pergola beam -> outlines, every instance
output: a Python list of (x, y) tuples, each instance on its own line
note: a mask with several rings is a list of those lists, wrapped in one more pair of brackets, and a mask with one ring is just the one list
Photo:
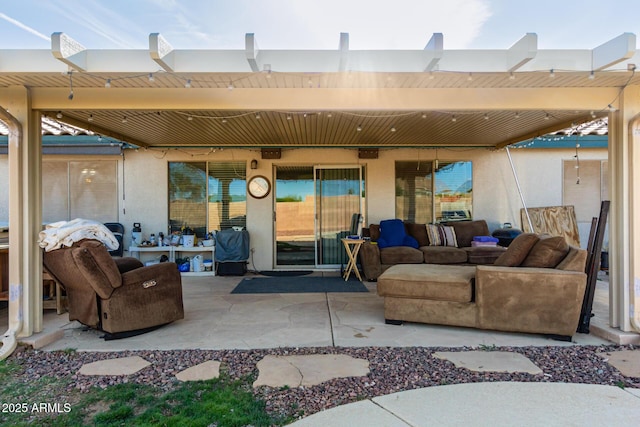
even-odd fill
[(151, 33), (149, 36), (149, 52), (152, 59), (162, 67), (166, 72), (174, 72), (174, 61), (173, 48), (160, 33)]
[(592, 71), (596, 71), (605, 69), (630, 58), (633, 57), (636, 52), (636, 36), (632, 33), (623, 33), (623, 34), (597, 47), (592, 50)]
[(54, 32), (51, 37), (51, 49), (54, 57), (77, 71), (87, 71), (87, 56), (85, 47), (67, 35), (61, 32)]
[(262, 65), (259, 56), (260, 53), (254, 33), (245, 33), (245, 49), (247, 60), (253, 72), (258, 72), (262, 69)]
[(348, 70), (366, 72), (428, 72), (432, 70), (455, 72), (489, 73), (493, 72), (536, 71), (555, 69), (567, 72), (586, 72), (603, 70), (615, 64), (636, 62), (636, 36), (631, 33), (626, 33), (591, 50), (546, 50), (538, 48), (536, 33), (527, 34), (508, 49), (498, 50), (444, 50), (442, 33), (434, 33), (424, 49), (408, 50), (349, 50), (349, 33), (341, 33), (339, 48), (333, 51), (311, 51), (259, 50), (254, 33), (245, 34), (245, 49), (226, 49), (176, 50), (158, 33), (149, 34), (149, 50), (99, 50), (85, 49), (82, 45), (63, 33), (53, 33), (52, 38), (52, 56), (45, 51), (31, 50), (0, 50), (0, 73), (51, 72), (60, 72), (60, 65), (64, 64), (74, 70), (95, 73), (149, 73), (157, 70), (158, 65), (167, 72), (194, 73), (244, 73), (249, 69), (255, 72), (263, 71), (265, 63), (270, 65), (275, 72), (342, 72)]
[(443, 33), (434, 33), (424, 49), (428, 56), (428, 62), (424, 69), (425, 72), (429, 72), (435, 69), (438, 63), (442, 57), (444, 52), (443, 43)]
[(537, 39), (537, 33), (528, 33), (507, 50), (507, 71), (511, 72), (515, 71), (534, 58), (538, 52)]
[(346, 71), (348, 63), (349, 57), (349, 33), (340, 33), (339, 49), (340, 53), (340, 60), (338, 70), (340, 72)]

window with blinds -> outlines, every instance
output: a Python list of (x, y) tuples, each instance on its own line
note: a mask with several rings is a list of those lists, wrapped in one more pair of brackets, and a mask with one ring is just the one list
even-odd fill
[(204, 237), (208, 231), (225, 229), (235, 226), (246, 227), (246, 162), (169, 162), (169, 222), (172, 232), (188, 226), (193, 229), (198, 237)]
[(169, 182), (169, 218), (170, 232), (179, 231), (184, 227), (189, 227), (195, 231), (198, 237), (203, 237), (207, 230), (206, 223), (207, 219), (206, 214), (206, 162), (169, 162), (169, 172), (168, 176)]
[(208, 167), (208, 224), (210, 230), (221, 230), (230, 228), (233, 226), (246, 227), (246, 162), (209, 162)]
[(117, 160), (93, 160), (91, 161), (42, 161), (42, 170), (43, 222), (48, 223), (62, 220), (66, 221), (76, 218), (83, 218), (90, 219), (100, 222), (112, 222), (118, 219)]
[(427, 223), (456, 220), (471, 219), (472, 215), (472, 162), (468, 161), (449, 162), (435, 161), (424, 162), (414, 161), (398, 161), (395, 165), (395, 173), (396, 217), (408, 222), (421, 223)]

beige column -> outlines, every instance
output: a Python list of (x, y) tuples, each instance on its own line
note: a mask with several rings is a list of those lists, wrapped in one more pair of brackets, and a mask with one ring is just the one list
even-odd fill
[(41, 187), (41, 113), (31, 110), (31, 97), (29, 89), (21, 86), (7, 88), (8, 103), (2, 106), (22, 124), (22, 137), (9, 142), (8, 150), (9, 176), (9, 279), (10, 291), (22, 300), (20, 306), (9, 304), (9, 320), (22, 323), (18, 333), (18, 337), (25, 337), (42, 330), (42, 258), (41, 251), (37, 244), (37, 238), (42, 226)]
[(640, 297), (640, 227), (640, 197), (636, 194), (640, 189), (640, 89), (637, 85), (626, 88), (619, 98), (619, 109), (609, 115), (609, 176), (611, 200), (610, 231), (610, 318), (611, 326), (618, 327), (624, 331), (636, 331), (631, 320), (634, 315), (633, 307), (639, 308), (635, 303)]

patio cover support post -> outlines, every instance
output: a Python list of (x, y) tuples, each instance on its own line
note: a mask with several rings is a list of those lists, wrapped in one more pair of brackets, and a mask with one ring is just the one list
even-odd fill
[[(2, 337), (2, 347), (0, 347), (0, 360), (4, 360), (14, 351), (17, 346), (17, 335), (22, 331), (22, 298), (23, 294), (21, 281), (14, 284), (13, 276), (10, 276), (10, 289), (8, 329)], [(0, 106), (0, 119), (5, 123), (9, 130), (9, 136), (8, 143), (10, 147), (19, 145), (19, 142), (22, 138), (22, 127), (19, 121), (6, 110), (4, 106)], [(20, 216), (11, 224), (16, 225), (20, 228)], [(10, 267), (10, 274), (16, 268)], [(17, 271), (22, 271), (19, 267)]]
[[(631, 210), (634, 214), (632, 217), (634, 222), (632, 230), (635, 230), (631, 236), (632, 240), (631, 245), (631, 259), (633, 264), (631, 265), (633, 284), (629, 288), (630, 313), (629, 314), (631, 327), (640, 333), (640, 268), (637, 257), (640, 252), (640, 242), (638, 236), (638, 215), (635, 213), (640, 212), (640, 202), (637, 197), (633, 197), (630, 202)], [(638, 149), (640, 145), (640, 114), (637, 114), (630, 120), (628, 129), (631, 152), (630, 159), (630, 175), (629, 179), (631, 190), (637, 185), (640, 185), (640, 173), (634, 170), (638, 163), (638, 158), (640, 158), (640, 153)]]
[(514, 178), (517, 188), (526, 216), (529, 227), (532, 232), (534, 230), (528, 210), (526, 204), (521, 188), (519, 181), (508, 146), (505, 147)]
[(637, 165), (640, 160), (640, 92), (637, 86), (630, 86), (622, 90), (619, 99), (619, 110), (609, 113), (609, 172), (611, 207), (609, 240), (610, 326), (619, 328), (625, 332), (640, 331), (638, 323), (640, 300), (640, 199), (637, 195), (640, 184), (640, 170)]
[(14, 86), (6, 89), (8, 104), (1, 107), (0, 117), (9, 127), (11, 132), (8, 149), (9, 173), (9, 239), (10, 243), (9, 258), (9, 329), (3, 337), (3, 345), (0, 351), (0, 359), (6, 358), (15, 348), (17, 338), (29, 336), (42, 330), (42, 265), (41, 252), (37, 244), (37, 239), (41, 226), (41, 120), (39, 112), (32, 111), (29, 89), (21, 86)]

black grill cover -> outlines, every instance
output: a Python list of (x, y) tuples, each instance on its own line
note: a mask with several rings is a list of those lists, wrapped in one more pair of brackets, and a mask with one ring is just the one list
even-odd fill
[(240, 261), (245, 261), (249, 258), (250, 246), (249, 234), (247, 230), (238, 231), (231, 229), (227, 229), (216, 232), (216, 238), (215, 261), (219, 262)]
[(498, 239), (498, 245), (505, 247), (508, 247), (515, 238), (523, 232), (516, 228), (501, 228), (495, 230), (492, 234), (492, 236)]

